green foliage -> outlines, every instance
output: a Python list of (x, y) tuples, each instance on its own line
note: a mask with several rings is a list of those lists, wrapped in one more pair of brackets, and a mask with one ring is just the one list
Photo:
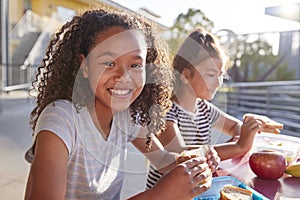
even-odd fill
[(287, 64), (284, 64), (284, 57), (280, 57), (273, 54), (273, 47), (265, 40), (259, 36), (256, 37), (252, 34), (237, 36), (237, 41), (234, 46), (228, 48), (235, 48), (236, 54), (232, 55), (231, 59), (235, 60), (234, 65), (238, 65), (234, 73), (240, 73), (237, 75), (231, 75), (238, 78), (232, 80), (235, 82), (245, 82), (252, 81), (250, 82), (269, 81), (274, 81), (289, 80), (293, 79), (294, 73), (290, 70), (288, 70)]
[(177, 49), (181, 43), (188, 35), (191, 31), (198, 27), (202, 27), (206, 29), (207, 30), (211, 31), (214, 26), (214, 23), (206, 17), (204, 13), (199, 9), (194, 9), (190, 8), (185, 14), (183, 13), (179, 14), (175, 21), (174, 25), (171, 28), (171, 33), (170, 38), (167, 39), (167, 42), (172, 53), (176, 52)]
[(196, 27), (202, 27), (209, 31), (211, 31), (214, 26), (214, 24), (211, 20), (207, 18), (203, 12), (199, 9), (194, 9), (190, 8), (186, 14), (180, 13), (182, 14), (179, 14), (175, 21), (175, 22), (171, 29), (176, 32), (183, 34), (188, 34)]
[[(222, 44), (230, 60), (227, 65), (229, 76), (230, 74), (232, 82), (262, 81), (292, 80), (294, 76), (294, 71), (288, 69), (287, 63), (284, 63), (285, 56), (281, 57), (273, 55), (272, 45), (262, 37), (262, 34), (253, 34), (237, 35), (231, 30), (223, 29), (214, 34), (219, 37)], [(183, 13), (179, 14), (175, 21), (174, 25), (171, 28), (169, 36), (167, 39), (171, 54), (175, 53), (179, 46), (191, 31), (199, 27), (201, 27), (211, 32), (214, 27), (214, 22), (208, 19), (200, 9), (194, 9), (190, 8), (185, 14)], [(226, 33), (223, 36), (221, 32)]]

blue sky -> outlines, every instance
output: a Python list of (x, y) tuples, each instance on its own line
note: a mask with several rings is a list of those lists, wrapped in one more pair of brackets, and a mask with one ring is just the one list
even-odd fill
[(112, 0), (135, 11), (142, 7), (149, 9), (162, 17), (157, 20), (164, 25), (171, 26), (179, 13), (186, 13), (189, 8), (193, 8), (200, 9), (208, 18), (214, 22), (215, 26), (215, 31), (222, 29), (230, 29), (237, 33), (247, 33), (266, 32), (275, 31), (298, 30), (300, 29), (300, 23), (263, 14), (265, 11), (265, 7), (280, 5), (288, 3), (300, 2), (300, 0), (248, 0), (250, 1), (242, 0), (189, 0)]

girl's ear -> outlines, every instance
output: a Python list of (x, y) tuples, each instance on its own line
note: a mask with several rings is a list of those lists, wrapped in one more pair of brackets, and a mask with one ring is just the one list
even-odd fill
[(88, 78), (88, 67), (86, 59), (84, 55), (82, 54), (80, 54), (81, 63), (80, 67), (82, 72), (82, 74), (84, 78)]
[(181, 74), (181, 81), (185, 84), (187, 84), (189, 79), (190, 79), (191, 75), (191, 71), (189, 69), (185, 68), (185, 70), (184, 68)]

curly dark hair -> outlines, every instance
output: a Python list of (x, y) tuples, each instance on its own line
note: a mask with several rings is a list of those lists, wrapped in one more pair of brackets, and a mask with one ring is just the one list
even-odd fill
[(113, 26), (118, 26), (124, 28), (125, 30), (138, 29), (143, 32), (147, 44), (146, 69), (146, 83), (141, 94), (130, 106), (131, 117), (133, 122), (147, 127), (149, 131), (147, 138), (147, 147), (151, 148), (151, 136), (160, 134), (165, 128), (164, 116), (171, 106), (171, 97), (173, 86), (174, 77), (172, 68), (169, 61), (168, 51), (166, 43), (154, 32), (155, 25), (149, 22), (142, 17), (135, 14), (101, 9), (87, 10), (82, 15), (74, 16), (71, 21), (65, 23), (50, 41), (45, 57), (41, 65), (38, 69), (35, 79), (32, 83), (33, 88), (37, 90), (36, 106), (31, 113), (31, 119), (30, 123), (33, 130), (35, 129), (38, 118), (45, 107), (56, 100), (60, 99), (64, 99), (72, 102), (78, 112), (84, 106), (88, 106), (91, 102), (93, 95), (87, 80), (79, 73), (81, 62), (80, 53), (86, 57), (96, 44), (97, 35)]

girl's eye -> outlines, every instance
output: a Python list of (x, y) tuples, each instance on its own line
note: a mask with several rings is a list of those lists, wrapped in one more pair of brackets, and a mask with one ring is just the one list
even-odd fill
[(100, 63), (106, 66), (115, 66), (115, 64), (116, 63), (112, 62), (108, 61), (110, 62), (106, 62)]
[(140, 64), (132, 64), (131, 67), (136, 68), (142, 68), (144, 66)]
[(210, 77), (213, 77), (217, 75), (214, 74), (206, 74)]

